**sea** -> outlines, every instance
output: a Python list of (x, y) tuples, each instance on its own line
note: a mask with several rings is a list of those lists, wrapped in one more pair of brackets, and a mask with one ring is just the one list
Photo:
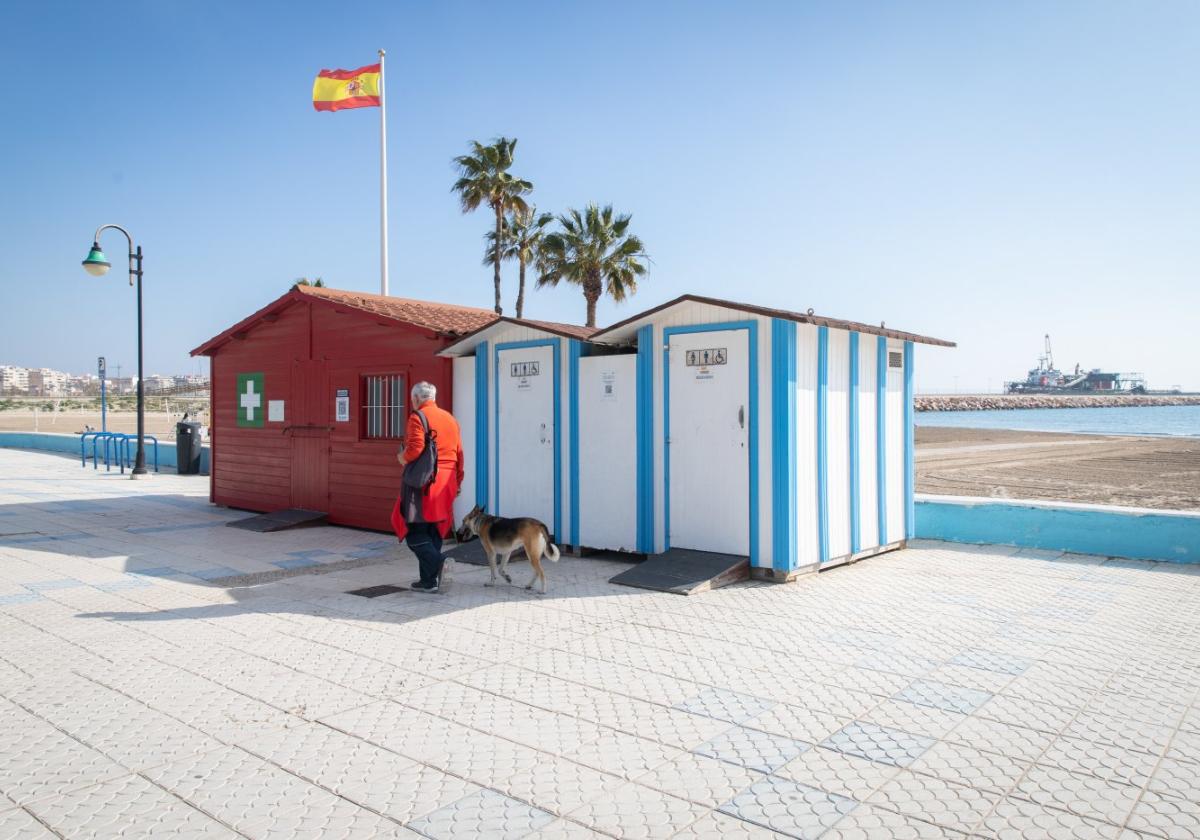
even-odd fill
[(917, 412), (914, 417), (916, 425), (929, 426), (1002, 429), (1090, 434), (1200, 437), (1200, 405), (1177, 406), (1131, 406), (1031, 409)]

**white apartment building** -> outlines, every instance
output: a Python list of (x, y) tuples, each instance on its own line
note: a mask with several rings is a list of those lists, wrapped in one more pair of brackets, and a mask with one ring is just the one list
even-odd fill
[(7, 365), (0, 365), (0, 393), (7, 394), (19, 393), (23, 394), (27, 392), (29, 387), (29, 370), (26, 368)]

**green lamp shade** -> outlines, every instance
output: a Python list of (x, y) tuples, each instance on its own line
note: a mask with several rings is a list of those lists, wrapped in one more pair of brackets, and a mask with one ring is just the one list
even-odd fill
[(102, 276), (108, 271), (111, 265), (97, 243), (93, 243), (88, 255), (82, 264), (86, 271), (93, 276)]

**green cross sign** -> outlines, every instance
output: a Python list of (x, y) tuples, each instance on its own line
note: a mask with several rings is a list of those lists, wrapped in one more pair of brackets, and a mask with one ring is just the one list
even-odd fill
[(242, 427), (263, 427), (265, 418), (266, 408), (264, 397), (264, 373), (238, 373), (237, 382), (237, 426)]

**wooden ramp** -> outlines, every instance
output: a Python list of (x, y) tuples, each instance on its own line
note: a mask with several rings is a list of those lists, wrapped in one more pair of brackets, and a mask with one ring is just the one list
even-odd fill
[(327, 519), (327, 513), (300, 509), (286, 509), (278, 511), (266, 513), (227, 523), (228, 526), (262, 533), (279, 531), (293, 528), (324, 524)]
[(610, 579), (610, 583), (645, 589), (688, 595), (710, 590), (749, 578), (749, 561), (748, 557), (673, 548), (664, 553), (651, 556), (643, 562), (620, 573)]

